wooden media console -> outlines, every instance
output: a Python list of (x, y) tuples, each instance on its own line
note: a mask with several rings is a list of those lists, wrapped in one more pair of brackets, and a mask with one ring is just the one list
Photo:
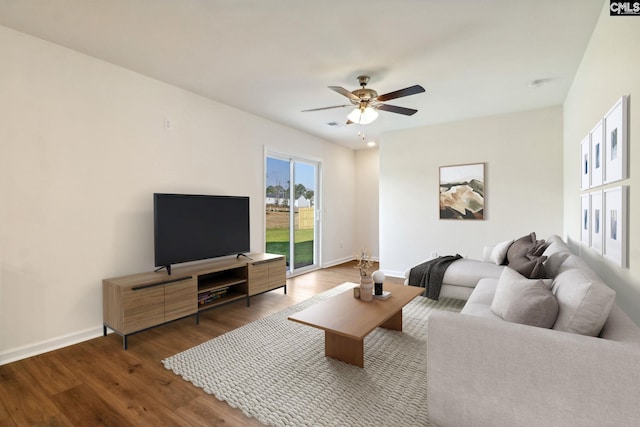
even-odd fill
[(281, 255), (258, 253), (242, 257), (221, 259), (173, 268), (170, 276), (165, 271), (140, 273), (103, 280), (103, 332), (106, 337), (107, 327), (123, 337), (123, 348), (127, 349), (129, 335), (176, 320), (195, 315), (198, 324), (200, 312), (218, 307), (224, 304), (245, 299), (248, 307), (252, 296), (282, 287), (286, 295), (286, 264), (285, 257)]

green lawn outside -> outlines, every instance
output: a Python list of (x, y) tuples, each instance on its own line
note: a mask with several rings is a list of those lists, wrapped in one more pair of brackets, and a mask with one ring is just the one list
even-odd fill
[[(289, 242), (289, 229), (285, 228), (274, 228), (266, 230), (266, 243), (275, 242)], [(307, 241), (313, 241), (314, 237), (314, 229), (301, 229), (294, 232), (295, 243), (299, 243)]]
[[(295, 268), (299, 268), (305, 266), (313, 264), (313, 249), (314, 229), (304, 229), (302, 230), (295, 230), (294, 236), (295, 240)], [(289, 230), (285, 228), (266, 229), (266, 249), (268, 253), (272, 253), (285, 255), (288, 263), (290, 262), (289, 245)]]

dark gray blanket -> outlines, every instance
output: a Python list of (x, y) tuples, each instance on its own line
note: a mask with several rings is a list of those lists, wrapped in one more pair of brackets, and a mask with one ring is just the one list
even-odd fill
[(442, 256), (425, 262), (414, 267), (410, 271), (408, 284), (412, 286), (425, 287), (425, 296), (430, 299), (438, 300), (445, 272), (449, 265), (455, 261), (462, 258), (458, 253), (454, 256)]

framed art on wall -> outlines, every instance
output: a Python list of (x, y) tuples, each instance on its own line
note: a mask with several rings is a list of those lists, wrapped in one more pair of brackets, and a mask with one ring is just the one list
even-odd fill
[(590, 224), (591, 228), (590, 239), (590, 247), (601, 255), (603, 251), (603, 214), (602, 210), (603, 206), (603, 194), (601, 190), (590, 193)]
[(591, 177), (591, 188), (602, 185), (603, 181), (604, 157), (605, 155), (603, 141), (603, 121), (601, 120), (590, 133), (591, 159), (591, 167), (590, 171)]
[(604, 244), (603, 253), (605, 257), (621, 267), (627, 267), (627, 216), (628, 194), (628, 186), (620, 186), (604, 190)]
[(590, 188), (591, 182), (591, 152), (590, 137), (588, 134), (581, 143), (581, 190), (585, 190)]
[(591, 231), (591, 227), (590, 214), (591, 216), (590, 207), (590, 194), (582, 194), (581, 197), (581, 243), (587, 246), (591, 245), (590, 244)]
[(440, 166), (439, 171), (439, 219), (463, 219), (480, 220), (484, 219), (485, 203), (485, 163), (477, 163), (475, 164), (470, 164), (447, 166)]
[(604, 183), (610, 183), (627, 178), (627, 147), (628, 143), (627, 130), (627, 105), (628, 97), (623, 95), (605, 116), (603, 120), (604, 124), (604, 152), (605, 156), (604, 173)]

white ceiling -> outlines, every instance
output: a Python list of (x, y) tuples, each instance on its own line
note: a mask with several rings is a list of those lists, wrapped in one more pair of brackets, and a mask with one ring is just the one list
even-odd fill
[[(358, 88), (357, 75), (371, 75), (369, 86), (382, 94), (420, 83), (427, 92), (395, 100), (388, 103), (420, 110), (412, 117), (381, 111), (377, 121), (364, 127), (366, 138), (376, 141), (387, 131), (562, 104), (604, 4), (603, 0), (360, 0), (74, 0), (0, 0), (0, 24), (113, 63), (234, 107), (355, 149), (365, 148), (356, 125), (343, 126), (348, 108), (302, 113), (304, 109), (349, 104), (347, 99), (326, 87), (332, 85), (352, 90)], [(529, 88), (530, 80), (546, 80), (542, 87)], [(339, 122), (340, 127), (330, 127), (328, 122)]]

